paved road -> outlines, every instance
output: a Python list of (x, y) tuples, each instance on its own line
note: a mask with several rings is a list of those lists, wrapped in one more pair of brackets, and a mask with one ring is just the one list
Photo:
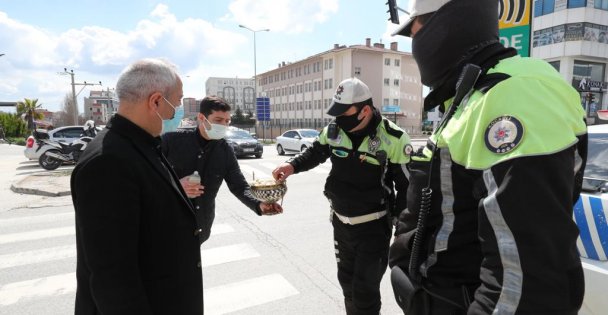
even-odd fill
[[(328, 205), (321, 193), (330, 165), (326, 163), (311, 171), (291, 177), (288, 181), (288, 192), (283, 202), (285, 213), (279, 216), (258, 217), (245, 207), (223, 185), (217, 198), (217, 216), (210, 240), (202, 246), (206, 314), (344, 314), (341, 291), (335, 275), (336, 271), (331, 226), (328, 220)], [(72, 314), (75, 289), (75, 245), (73, 209), (70, 197), (42, 197), (5, 192), (7, 181), (3, 176), (0, 189), (2, 195), (0, 217), (0, 314)], [(267, 147), (263, 159), (239, 159), (243, 171), (249, 180), (254, 172), (258, 178), (269, 177), (272, 169), (287, 158), (278, 156), (272, 147)], [(39, 170), (34, 163), (22, 160), (20, 150), (11, 150), (11, 162), (3, 163), (5, 147), (0, 146), (0, 169), (12, 162), (17, 169), (12, 176), (22, 176)], [(387, 275), (382, 284), (383, 314), (401, 314), (392, 295)]]

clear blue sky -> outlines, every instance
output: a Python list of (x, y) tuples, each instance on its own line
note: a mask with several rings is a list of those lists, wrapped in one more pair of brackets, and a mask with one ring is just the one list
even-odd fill
[[(204, 94), (204, 82), (209, 76), (253, 77), (253, 33), (237, 26), (242, 24), (254, 29), (270, 28), (270, 32), (259, 32), (256, 36), (258, 73), (273, 69), (282, 61), (296, 61), (332, 48), (335, 43), (346, 45), (364, 44), (366, 38), (385, 43), (397, 41), (401, 51), (410, 51), (410, 40), (402, 37), (391, 37), (390, 34), (397, 26), (388, 22), (386, 0), (217, 0), (213, 1), (139, 0), (126, 1), (0, 0), (0, 54), (4, 53), (0, 60), (0, 101), (17, 101), (26, 98), (38, 98), (46, 109), (59, 110), (66, 94), (71, 93), (70, 77), (57, 74), (65, 68), (74, 70), (76, 82), (102, 82), (103, 86), (88, 87), (77, 97), (82, 112), (83, 97), (88, 95), (90, 89), (113, 88), (120, 71), (132, 61), (146, 57), (165, 57), (177, 65), (184, 81), (184, 93), (186, 97), (202, 98)], [(399, 7), (407, 8), (407, 0), (397, 0)]]

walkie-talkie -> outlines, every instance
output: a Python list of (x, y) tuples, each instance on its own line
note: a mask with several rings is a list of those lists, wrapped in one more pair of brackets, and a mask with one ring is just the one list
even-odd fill
[(329, 139), (335, 139), (338, 137), (339, 133), (339, 127), (335, 121), (336, 120), (332, 120), (329, 124), (328, 126), (328, 130), (327, 135)]

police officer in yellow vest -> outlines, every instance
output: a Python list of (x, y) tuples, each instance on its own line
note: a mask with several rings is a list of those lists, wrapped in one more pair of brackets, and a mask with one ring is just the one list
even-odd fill
[(390, 254), (391, 276), (397, 301), (407, 314), (576, 314), (582, 303), (584, 287), (583, 273), (576, 245), (578, 230), (572, 219), (573, 208), (580, 191), (587, 150), (586, 126), (578, 94), (551, 65), (541, 60), (518, 57), (514, 50), (503, 47), (498, 40), (498, 0), (411, 0), (410, 20), (396, 32), (412, 38), (412, 52), (420, 70), (422, 83), (432, 88), (425, 100), (425, 111), (438, 106), (444, 113), (442, 120), (424, 148), (412, 156), (407, 210), (401, 213)]
[(330, 158), (333, 167), (326, 181), (324, 193), (329, 200), (331, 207), (331, 219), (334, 230), (334, 240), (339, 280), (344, 294), (346, 314), (379, 314), (381, 303), (379, 286), (383, 275), (387, 269), (389, 244), (392, 232), (392, 218), (406, 208), (407, 171), (405, 165), (409, 160), (409, 153), (412, 149), (409, 137), (404, 131), (382, 116), (372, 103), (372, 95), (367, 85), (357, 78), (343, 80), (337, 87), (328, 115), (335, 116), (335, 120), (322, 130), (318, 138), (308, 150), (280, 165), (273, 172), (274, 179), (283, 180), (292, 174), (310, 170)]

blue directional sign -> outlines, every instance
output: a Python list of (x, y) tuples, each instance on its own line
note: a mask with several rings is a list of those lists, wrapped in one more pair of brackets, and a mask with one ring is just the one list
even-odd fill
[(258, 97), (256, 100), (256, 108), (257, 120), (260, 121), (270, 121), (270, 99), (267, 97)]
[(382, 106), (382, 112), (400, 112), (400, 107), (396, 105), (385, 105), (387, 106)]

